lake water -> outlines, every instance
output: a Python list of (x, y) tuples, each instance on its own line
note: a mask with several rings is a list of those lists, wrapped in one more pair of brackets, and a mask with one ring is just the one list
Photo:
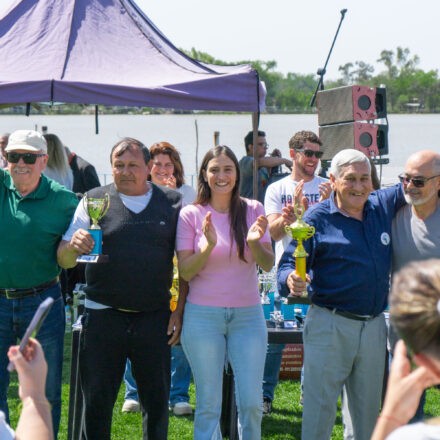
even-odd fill
[[(176, 146), (180, 151), (188, 182), (191, 183), (189, 176), (196, 174), (196, 147), (197, 143), (196, 128), (197, 124), (199, 145), (198, 164), (206, 151), (214, 145), (214, 132), (220, 132), (220, 143), (230, 146), (239, 159), (245, 152), (243, 141), (244, 135), (252, 129), (250, 114), (229, 115), (197, 115), (99, 115), (100, 134), (95, 135), (94, 115), (25, 116), (21, 115), (0, 115), (0, 133), (13, 131), (17, 129), (39, 129), (46, 124), (49, 131), (58, 135), (65, 145), (93, 164), (101, 176), (111, 174), (109, 155), (112, 146), (121, 138), (127, 136), (137, 138), (148, 146), (157, 141), (167, 141)], [(431, 149), (440, 153), (440, 115), (389, 115), (389, 156), (390, 164), (383, 166), (382, 174), (384, 183), (396, 181), (396, 177), (401, 171), (408, 156), (419, 149)], [(282, 152), (284, 157), (288, 157), (288, 141), (295, 132), (304, 129), (318, 132), (317, 115), (261, 115), (260, 128), (266, 132), (270, 151), (277, 146)]]

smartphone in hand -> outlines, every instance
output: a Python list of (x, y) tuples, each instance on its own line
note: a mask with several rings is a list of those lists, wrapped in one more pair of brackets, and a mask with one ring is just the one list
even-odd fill
[[(23, 337), (20, 342), (19, 349), (22, 354), (24, 350), (29, 341), (29, 337), (34, 337), (37, 333), (50, 310), (55, 299), (49, 297), (42, 302), (36, 311)], [(14, 371), (14, 364), (10, 361), (6, 369), (10, 372)]]

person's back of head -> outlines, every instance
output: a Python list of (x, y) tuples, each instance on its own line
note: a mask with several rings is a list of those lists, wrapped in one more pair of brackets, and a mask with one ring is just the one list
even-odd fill
[(5, 156), (5, 150), (7, 146), (10, 133), (4, 133), (0, 135), (0, 154), (4, 156)]
[(392, 324), (400, 336), (414, 354), (423, 353), (440, 360), (440, 258), (410, 263), (397, 273), (393, 278), (390, 300), (390, 315)]
[(45, 134), (42, 136), (46, 139), (47, 145), (48, 160), (46, 169), (44, 174), (62, 184), (68, 188), (71, 189), (73, 185), (73, 175), (68, 161), (68, 157), (63, 144), (57, 135), (53, 134)]

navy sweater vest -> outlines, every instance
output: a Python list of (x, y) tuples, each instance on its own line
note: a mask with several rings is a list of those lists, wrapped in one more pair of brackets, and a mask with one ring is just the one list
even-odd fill
[(99, 222), (103, 232), (103, 254), (109, 255), (109, 262), (101, 264), (86, 264), (86, 294), (89, 299), (114, 308), (138, 311), (151, 311), (169, 308), (170, 289), (172, 281), (173, 269), (172, 261), (174, 253), (176, 229), (181, 203), (181, 195), (175, 191), (152, 185), (152, 197), (147, 207), (137, 215), (125, 207), (113, 184), (93, 189), (88, 192), (89, 197), (103, 197), (106, 192), (110, 195), (110, 206), (108, 212)]

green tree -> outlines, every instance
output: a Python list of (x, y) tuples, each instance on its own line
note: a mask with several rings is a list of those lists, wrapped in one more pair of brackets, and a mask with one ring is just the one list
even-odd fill
[(353, 76), (356, 83), (360, 84), (364, 84), (371, 80), (372, 76), (372, 74), (374, 71), (374, 67), (371, 65), (363, 61), (355, 61), (355, 65), (358, 67), (353, 72)]
[(338, 71), (342, 74), (342, 76), (341, 80), (343, 85), (348, 85), (353, 84), (353, 63), (350, 62), (345, 64), (338, 67)]

